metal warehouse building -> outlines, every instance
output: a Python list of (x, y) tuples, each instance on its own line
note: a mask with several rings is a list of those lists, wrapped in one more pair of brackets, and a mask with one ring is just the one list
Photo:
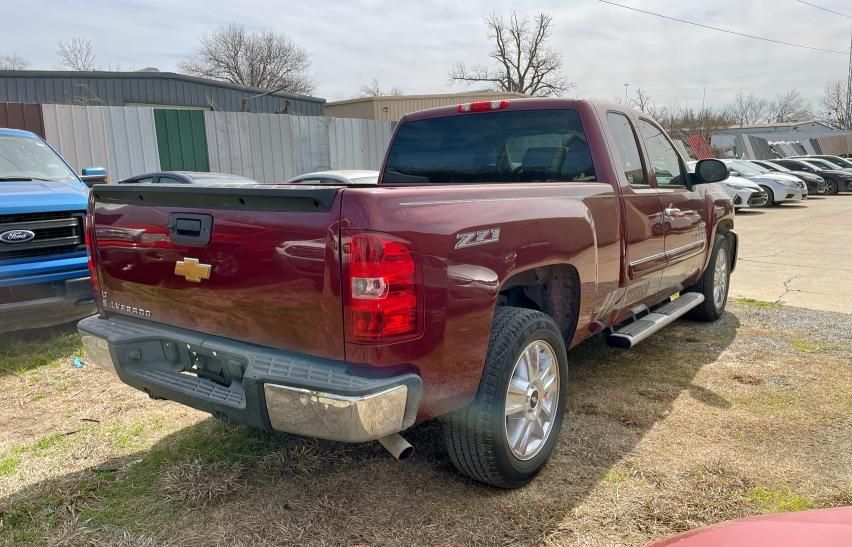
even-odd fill
[[(89, 105), (94, 106), (145, 106), (198, 109), (235, 112), (240, 111), (242, 99), (266, 92), (265, 90), (167, 72), (108, 72), (24, 71), (0, 71), (0, 102)], [(270, 113), (285, 113), (301, 115), (320, 116), (324, 114), (325, 99), (279, 92), (265, 96), (252, 98), (249, 103), (251, 112)]]
[(522, 93), (490, 91), (475, 91), (462, 93), (418, 95), (382, 96), (368, 97), (327, 103), (325, 111), (327, 116), (341, 118), (357, 118), (390, 121), (398, 121), (406, 114), (425, 109), (471, 102), (523, 98), (530, 98)]

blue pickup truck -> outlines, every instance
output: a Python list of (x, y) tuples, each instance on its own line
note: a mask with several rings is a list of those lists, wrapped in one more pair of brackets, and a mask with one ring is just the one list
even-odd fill
[(65, 160), (39, 136), (27, 131), (0, 128), (0, 333), (48, 326), (79, 319), (96, 311), (89, 275), (84, 237), (84, 220), (88, 199), (88, 184), (105, 180), (106, 172), (101, 169), (84, 169), (84, 177), (79, 177)]

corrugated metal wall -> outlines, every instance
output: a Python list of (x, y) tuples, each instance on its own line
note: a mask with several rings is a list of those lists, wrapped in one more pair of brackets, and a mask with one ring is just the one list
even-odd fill
[(279, 182), (306, 172), (329, 169), (379, 169), (394, 126), (392, 122), (289, 115), (157, 109), (146, 107), (113, 107), (58, 105), (41, 105), (46, 138), (78, 171), (85, 167), (106, 167), (113, 181), (160, 169), (216, 171), (243, 175), (262, 182)]
[(160, 163), (163, 170), (209, 171), (210, 167), (205, 126), (204, 112), (192, 110), (160, 109), (154, 109), (154, 118)]
[[(223, 111), (240, 111), (241, 99), (259, 94), (261, 90), (172, 73), (105, 72), (21, 71), (0, 71), (0, 101), (70, 104), (77, 105), (121, 106), (132, 104), (153, 106), (166, 105), (195, 107)], [(324, 114), (324, 99), (285, 93), (279, 93), (252, 99), (249, 104), (253, 112), (280, 112), (287, 108), (288, 113), (320, 116)]]
[(205, 116), (210, 154), (211, 170), (243, 175), (261, 182), (280, 182), (297, 175), (312, 171), (330, 168), (328, 118), (267, 114), (206, 112)]
[(331, 118), (329, 126), (330, 158), (331, 169), (379, 169), (385, 156), (385, 152), (393, 131), (394, 122), (371, 120), (364, 120), (341, 118)]
[(107, 139), (104, 118), (102, 108), (64, 105), (43, 105), (46, 139), (75, 169), (79, 173), (83, 167), (104, 167), (108, 166)]
[(211, 170), (239, 174), (263, 182), (280, 182), (297, 175), (313, 171), (329, 169), (379, 169), (393, 128), (392, 122), (267, 114), (206, 112), (205, 118)]
[(115, 181), (135, 175), (160, 170), (160, 165), (154, 119), (153, 109), (148, 107), (127, 108), (121, 107), (91, 107), (103, 109), (107, 135), (107, 145), (108, 167), (111, 179)]
[(0, 127), (7, 128), (27, 130), (37, 134), (43, 138), (45, 135), (44, 123), (41, 105), (33, 103), (0, 103)]
[(852, 134), (847, 135), (839, 135), (830, 137), (816, 138), (823, 155), (835, 155), (852, 154)]
[[(406, 114), (421, 110), (443, 106), (449, 106), (461, 103), (506, 99), (531, 98), (525, 95), (517, 93), (488, 91), (479, 93), (442, 94), (392, 97), (392, 96), (372, 97), (334, 103), (326, 103), (325, 108), (326, 115), (336, 117), (368, 118), (389, 121), (398, 121)], [(370, 105), (372, 110), (363, 107), (364, 104)]]
[(151, 171), (158, 171), (160, 167), (154, 123), (153, 108), (137, 108), (55, 105), (42, 105), (45, 128), (45, 138), (78, 172), (85, 167), (106, 167), (112, 181)]

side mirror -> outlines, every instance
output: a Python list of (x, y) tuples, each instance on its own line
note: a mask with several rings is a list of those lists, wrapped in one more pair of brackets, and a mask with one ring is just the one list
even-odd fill
[[(729, 169), (725, 163), (716, 159), (705, 159), (700, 161), (696, 164), (695, 173), (698, 183), (711, 183), (724, 181), (729, 177)], [(734, 172), (730, 172), (732, 175)]]
[(94, 184), (103, 183), (108, 183), (108, 173), (106, 169), (98, 167), (89, 167), (81, 169), (81, 179), (88, 187), (92, 187)]

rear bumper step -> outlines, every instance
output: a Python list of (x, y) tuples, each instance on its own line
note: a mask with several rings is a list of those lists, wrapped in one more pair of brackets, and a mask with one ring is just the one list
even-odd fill
[(375, 378), (353, 375), (344, 363), (252, 345), (145, 321), (116, 317), (105, 319), (94, 316), (81, 320), (78, 325), (89, 362), (114, 373), (124, 382), (156, 398), (169, 399), (212, 414), (223, 420), (265, 429), (346, 442), (361, 442), (375, 440), (406, 429), (414, 423), (423, 387), (420, 378), (414, 374)]
[(676, 300), (664, 305), (650, 313), (622, 327), (608, 336), (607, 341), (608, 345), (626, 349), (631, 348), (648, 337), (671, 323), (705, 301), (703, 294), (692, 292), (682, 293)]

